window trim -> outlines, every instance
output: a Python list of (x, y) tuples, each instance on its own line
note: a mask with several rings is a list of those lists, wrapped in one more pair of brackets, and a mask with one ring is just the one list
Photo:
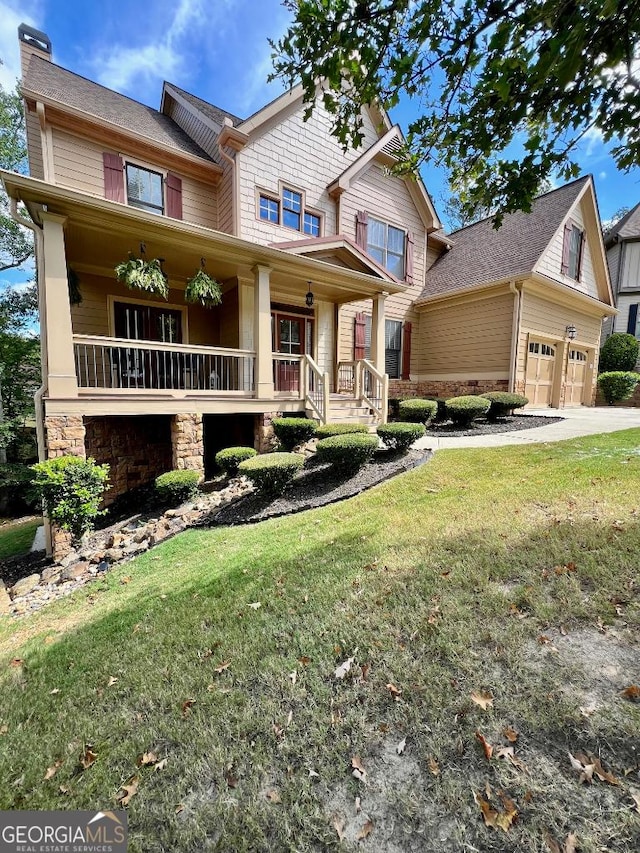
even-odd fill
[[(158, 214), (162, 216), (166, 216), (166, 208), (167, 204), (166, 193), (166, 184), (167, 172), (165, 171), (152, 168), (146, 165), (123, 158), (124, 162), (124, 178), (126, 202), (128, 206), (141, 210)], [(162, 204), (161, 208), (155, 205), (144, 203), (132, 203), (129, 197), (128, 168), (130, 167), (138, 169), (160, 177), (161, 184)]]
[[(584, 249), (586, 241), (586, 230), (574, 221), (570, 219), (566, 224), (563, 234), (563, 240), (561, 273), (565, 276), (573, 281), (578, 282), (582, 280)], [(577, 249), (575, 275), (571, 271), (571, 241), (574, 233), (578, 233), (580, 238)], [(564, 268), (564, 260), (566, 256), (566, 271)]]
[[(387, 372), (386, 367), (386, 355), (387, 351), (398, 352), (398, 377), (389, 376), (390, 379), (394, 379), (401, 380), (404, 360), (404, 348), (405, 328), (404, 321), (396, 318), (385, 317), (385, 373)], [(389, 350), (386, 346), (387, 322), (400, 323), (400, 345), (398, 350)], [(370, 360), (371, 354), (372, 324), (372, 315), (365, 312), (361, 312), (365, 318), (364, 355), (365, 359)], [(355, 348), (355, 324), (354, 327), (354, 343), (352, 350)], [(367, 346), (367, 338), (370, 340)]]
[[(368, 212), (367, 229), (366, 237), (367, 239), (366, 252), (386, 269), (390, 273), (401, 281), (406, 280), (407, 266), (407, 251), (408, 229), (387, 220), (382, 219)], [(393, 252), (389, 253), (388, 242), (389, 227), (403, 234), (403, 250), (401, 256)], [(370, 241), (371, 227), (372, 222), (385, 226), (385, 247), (375, 245)], [(401, 257), (402, 261), (402, 268), (401, 273), (398, 277), (387, 265), (387, 258), (389, 254), (396, 258)], [(378, 261), (369, 251), (370, 246), (375, 249), (384, 253), (384, 257), (382, 261)]]
[[(286, 181), (278, 180), (278, 192), (256, 185), (255, 190), (255, 197), (256, 201), (255, 216), (258, 221), (284, 228), (288, 231), (302, 235), (302, 238), (314, 239), (324, 235), (325, 215), (323, 211), (307, 205), (306, 200), (306, 191)], [(301, 199), (301, 208), (299, 213), (300, 221), (300, 228), (295, 228), (284, 223), (284, 194), (285, 190), (297, 194)], [(278, 222), (264, 218), (260, 215), (261, 211), (260, 202), (263, 197), (278, 204)], [(319, 224), (319, 235), (312, 235), (304, 230), (305, 218), (306, 213), (318, 218)]]

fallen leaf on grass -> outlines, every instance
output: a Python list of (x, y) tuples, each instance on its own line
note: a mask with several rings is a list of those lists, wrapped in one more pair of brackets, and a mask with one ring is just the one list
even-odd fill
[(60, 689), (59, 688), (55, 688), (50, 691), (50, 695), (55, 695), (59, 693), (60, 691)]
[(364, 780), (366, 776), (366, 770), (362, 764), (360, 757), (354, 754), (351, 761), (351, 765), (353, 769), (352, 774), (356, 779), (360, 780)]
[(174, 814), (179, 815), (183, 810), (184, 812), (185, 805), (181, 803), (176, 806)]
[(342, 841), (345, 835), (345, 820), (341, 816), (336, 814), (333, 818), (332, 824), (337, 834), (340, 841)]
[(181, 712), (183, 717), (187, 717), (189, 714), (193, 705), (195, 704), (196, 700), (194, 699), (186, 699), (182, 704), (181, 708)]
[(45, 774), (44, 779), (46, 781), (52, 778), (57, 773), (58, 769), (62, 766), (63, 762), (61, 760), (57, 760), (52, 766), (48, 768)]
[(440, 775), (440, 769), (439, 765), (437, 761), (433, 756), (428, 756), (427, 762), (428, 768), (432, 775), (436, 776)]
[(616, 777), (611, 773), (604, 769), (599, 758), (591, 756), (589, 757), (594, 767), (594, 773), (600, 781), (608, 782), (608, 784), (616, 786), (620, 784)]
[(514, 802), (500, 791), (499, 795), (502, 801), (503, 808), (502, 812), (493, 807), (489, 800), (485, 800), (481, 795), (474, 792), (474, 799), (481, 811), (485, 824), (490, 827), (495, 829), (500, 828), (506, 833), (510, 828), (518, 813)]
[(386, 686), (390, 693), (393, 697), (395, 701), (399, 701), (402, 694), (402, 689), (400, 689), (393, 684), (389, 682)]
[(398, 755), (402, 755), (404, 752), (406, 748), (406, 737), (400, 741), (396, 747), (396, 751)]
[(519, 732), (513, 728), (508, 726), (503, 729), (504, 736), (512, 743), (514, 743), (518, 740)]
[(486, 739), (479, 730), (476, 730), (475, 735), (476, 739), (481, 743), (486, 759), (490, 760), (493, 754), (494, 748)]
[(306, 666), (311, 662), (311, 658), (305, 655), (304, 655), (297, 659), (304, 666)]
[(574, 833), (570, 833), (567, 837), (564, 846), (564, 853), (576, 853), (577, 847), (577, 837)]
[(121, 807), (126, 807), (134, 795), (137, 793), (139, 782), (139, 776), (134, 774), (126, 783), (122, 785), (116, 796), (116, 799)]
[(8, 724), (4, 724), (0, 726), (0, 736), (3, 735), (7, 734), (9, 730)]
[(292, 685), (295, 685), (297, 680), (297, 670), (295, 670), (288, 675), (290, 676), (288, 676), (292, 683)]
[(361, 810), (361, 799), (358, 795), (355, 798), (355, 810), (356, 814), (359, 814)]
[(625, 698), (631, 701), (636, 701), (640, 700), (640, 687), (637, 685), (631, 685), (621, 691), (621, 695)]
[(152, 752), (148, 752), (146, 753), (140, 754), (137, 758), (136, 762), (138, 766), (146, 766), (154, 764), (158, 762), (158, 758), (156, 754)]
[(492, 707), (493, 703), (493, 697), (491, 693), (487, 691), (473, 691), (471, 694), (471, 700), (476, 704), (480, 706), (483, 710), (487, 710), (487, 708)]
[(274, 804), (278, 804), (282, 803), (281, 797), (278, 791), (274, 789), (266, 791), (266, 797), (270, 802)]
[(358, 840), (362, 840), (368, 837), (374, 828), (374, 824), (371, 820), (367, 820), (360, 831), (355, 838)]
[(80, 757), (79, 761), (82, 768), (84, 770), (88, 769), (97, 759), (97, 754), (93, 751), (91, 746), (87, 745), (84, 750)]
[(256, 602), (248, 604), (248, 608), (249, 607), (255, 610), (259, 609), (261, 606), (261, 602)]
[(596, 706), (580, 706), (579, 709), (582, 716), (587, 719), (597, 710)]
[(109, 679), (107, 686), (108, 687), (114, 686), (118, 681), (118, 678), (116, 677), (111, 676)]
[(580, 758), (574, 757), (569, 751), (568, 755), (572, 766), (575, 771), (580, 773), (580, 782), (586, 782), (587, 784), (591, 784), (595, 767), (592, 763), (588, 763), (588, 759), (580, 754)]
[(350, 670), (354, 660), (354, 656), (347, 659), (336, 668), (334, 672), (334, 677), (339, 680), (343, 680)]
[(218, 674), (220, 674), (225, 671), (230, 667), (231, 663), (231, 661), (224, 661), (216, 667), (214, 667), (213, 671)]
[(15, 658), (11, 660), (9, 665), (12, 667), (19, 667), (23, 665), (24, 661), (24, 660), (19, 658)]
[(126, 576), (126, 577), (121, 578), (120, 583), (123, 585), (125, 585), (130, 583), (132, 579), (130, 576)]
[(234, 775), (233, 768), (229, 767), (225, 774), (225, 779), (229, 788), (235, 789), (238, 784), (238, 778)]
[(640, 791), (633, 789), (629, 793), (629, 795), (634, 802), (634, 810), (640, 813)]
[(575, 853), (577, 841), (577, 837), (574, 833), (570, 833), (562, 845), (555, 840), (550, 834), (550, 833), (546, 831), (544, 840), (550, 852), (551, 853)]
[(154, 772), (161, 771), (165, 770), (167, 765), (168, 760), (169, 759), (165, 758), (158, 761), (153, 765), (152, 770)]
[(508, 760), (513, 766), (522, 771), (526, 770), (526, 766), (515, 754), (514, 747), (510, 746), (511, 747), (503, 747), (498, 749), (495, 754), (496, 758), (499, 759)]

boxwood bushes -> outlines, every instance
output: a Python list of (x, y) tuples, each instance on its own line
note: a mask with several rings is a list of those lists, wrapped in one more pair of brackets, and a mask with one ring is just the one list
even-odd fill
[(370, 460), (378, 446), (378, 437), (375, 435), (355, 433), (357, 434), (337, 435), (322, 439), (317, 444), (316, 453), (319, 461), (328, 462), (335, 468), (339, 468), (346, 473), (350, 474), (354, 473)]
[(250, 479), (258, 491), (264, 495), (274, 497), (281, 494), (304, 464), (304, 457), (298, 454), (286, 452), (274, 452), (253, 457), (242, 461), (238, 467), (238, 473)]
[(417, 398), (399, 401), (399, 416), (402, 422), (414, 422), (426, 424), (432, 420), (437, 414), (438, 405), (436, 401)]
[(487, 414), (487, 418), (492, 421), (500, 418), (507, 417), (512, 410), (524, 407), (529, 402), (527, 397), (513, 393), (498, 391), (483, 393), (481, 396), (485, 399), (489, 400), (491, 405)]
[(480, 396), (464, 395), (447, 400), (446, 405), (446, 411), (448, 416), (455, 425), (463, 427), (469, 426), (475, 418), (486, 415), (490, 408), (491, 404), (490, 400)]
[(247, 459), (255, 457), (257, 453), (256, 449), (246, 446), (238, 446), (225, 448), (221, 450), (216, 454), (215, 459), (216, 465), (223, 470), (225, 474), (230, 477), (236, 476), (238, 472), (238, 467), (241, 462)]
[(158, 498), (162, 503), (166, 503), (175, 506), (194, 497), (197, 493), (201, 476), (199, 472), (195, 470), (175, 470), (164, 473), (155, 479), (155, 488)]
[(419, 438), (425, 435), (426, 431), (425, 426), (420, 423), (393, 422), (387, 424), (379, 425), (377, 429), (377, 433), (387, 447), (398, 452), (406, 452), (413, 443)]
[(316, 427), (316, 421), (302, 417), (292, 417), (288, 418), (274, 418), (272, 421), (273, 430), (283, 451), (290, 451), (296, 446), (307, 441), (315, 435)]
[(366, 424), (354, 423), (345, 423), (335, 422), (317, 426), (315, 434), (317, 438), (322, 439), (332, 436), (350, 434), (363, 434), (368, 433), (368, 428)]

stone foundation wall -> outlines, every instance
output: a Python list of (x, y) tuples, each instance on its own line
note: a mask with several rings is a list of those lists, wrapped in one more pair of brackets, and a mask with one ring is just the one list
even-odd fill
[(272, 424), (273, 419), (282, 415), (282, 412), (265, 413), (256, 416), (255, 438), (255, 442), (254, 446), (258, 453), (263, 453), (272, 451), (275, 447), (277, 443)]
[(389, 383), (389, 398), (410, 397), (431, 397), (448, 398), (465, 395), (478, 395), (490, 391), (508, 391), (509, 380), (477, 380), (473, 379), (463, 380), (433, 380), (425, 381), (395, 380), (391, 379)]
[(67, 416), (46, 416), (44, 421), (47, 458), (51, 459), (66, 455), (73, 455), (85, 458), (86, 454), (85, 447), (85, 429), (82, 415), (71, 415)]
[(204, 478), (204, 456), (203, 423), (202, 415), (193, 413), (174, 415), (171, 421), (171, 428), (172, 468), (180, 470), (198, 470)]
[(150, 482), (162, 473), (172, 468), (172, 458), (170, 416), (85, 417), (86, 439), (86, 453), (101, 464), (107, 463), (110, 467), (110, 487), (104, 496), (104, 504), (109, 506), (119, 495)]

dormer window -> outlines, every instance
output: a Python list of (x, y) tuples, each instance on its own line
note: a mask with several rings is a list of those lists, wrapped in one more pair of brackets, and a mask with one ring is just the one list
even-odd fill
[(164, 211), (163, 194), (163, 178), (162, 174), (141, 167), (127, 162), (126, 172), (127, 203), (131, 206), (162, 215)]

